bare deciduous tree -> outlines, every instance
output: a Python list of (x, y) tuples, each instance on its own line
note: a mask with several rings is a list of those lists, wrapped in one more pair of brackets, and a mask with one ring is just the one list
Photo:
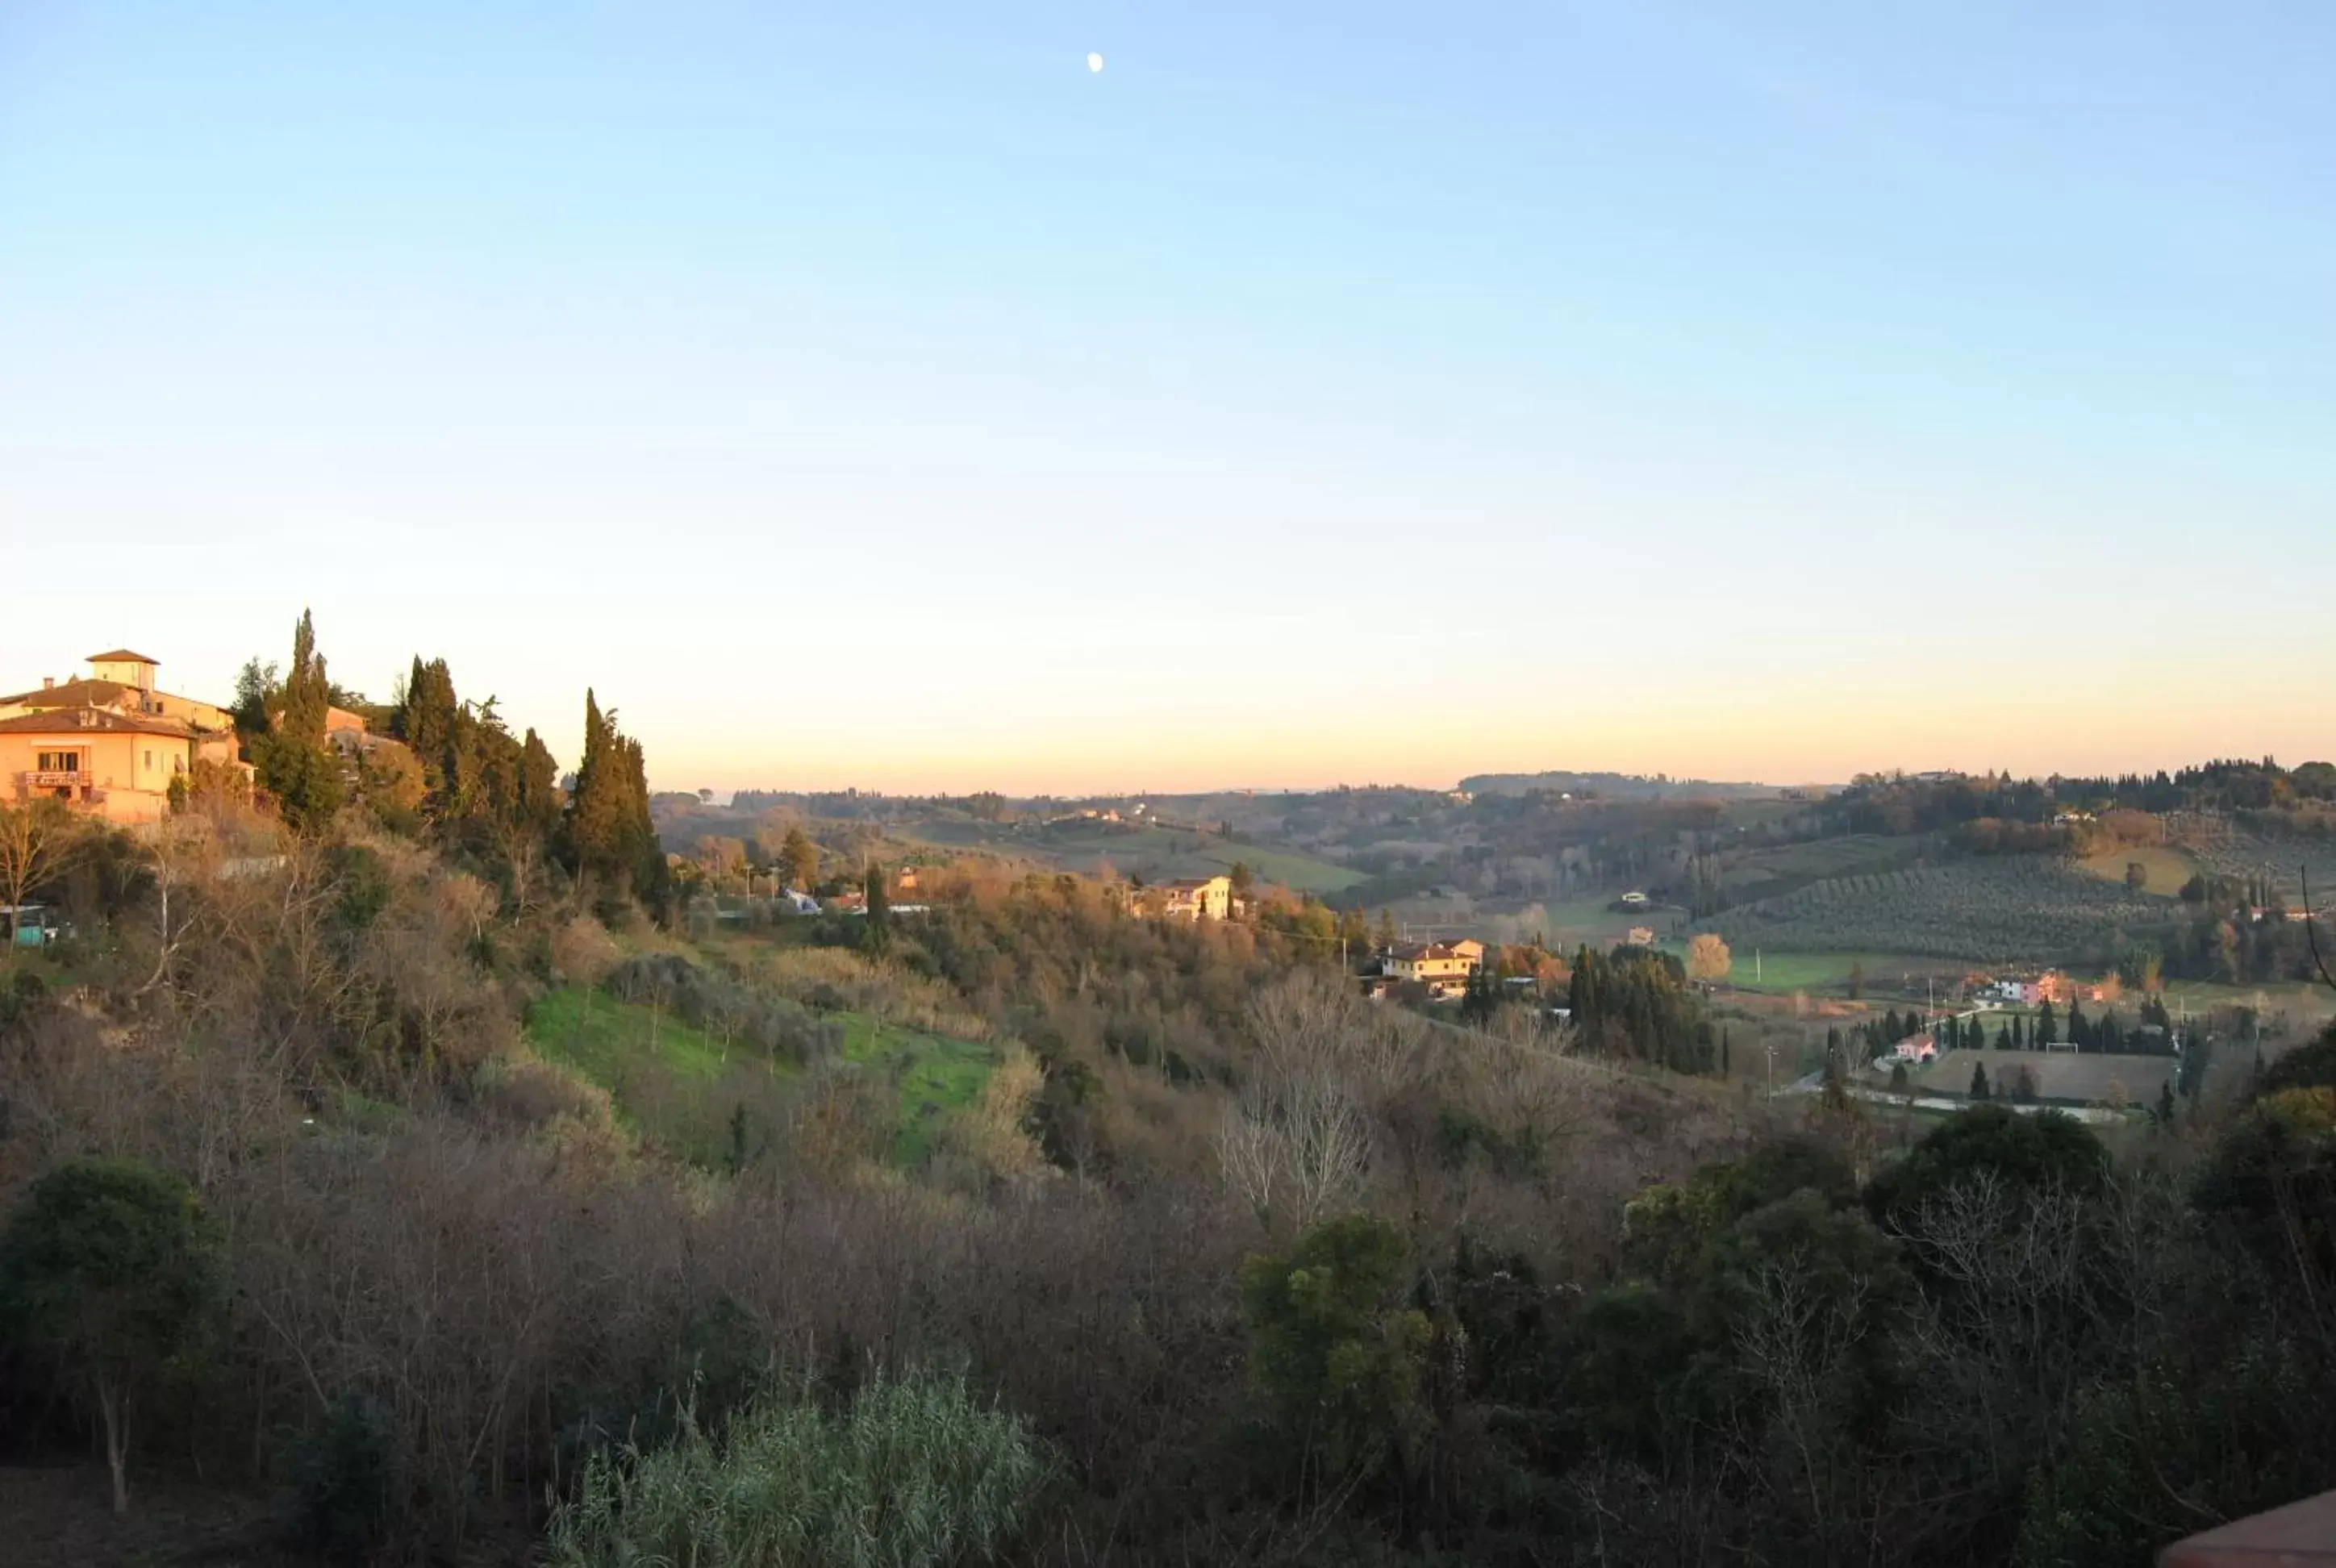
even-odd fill
[(0, 805), (0, 902), (12, 908), (23, 905), (31, 892), (69, 869), (87, 843), (88, 829), (63, 803), (52, 798), (39, 798), (20, 806)]
[(1230, 1188), (1242, 1197), (1268, 1230), (1281, 1217), (1300, 1232), (1358, 1196), (1370, 1170), (1371, 1130), (1368, 1120), (1347, 1088), (1334, 1077), (1317, 1072), (1284, 1076), (1272, 1083), (1252, 1085), (1227, 1108), (1219, 1138), (1221, 1165)]

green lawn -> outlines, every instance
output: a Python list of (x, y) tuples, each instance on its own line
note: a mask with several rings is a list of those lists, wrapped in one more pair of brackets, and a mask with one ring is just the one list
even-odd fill
[[(625, 1063), (648, 1057), (675, 1078), (712, 1084), (732, 1066), (719, 1040), (648, 1005), (621, 1001), (600, 990), (570, 986), (547, 994), (530, 1012), (526, 1032), (536, 1049), (548, 1059), (571, 1066), (622, 1099)], [(905, 1167), (924, 1160), (948, 1115), (977, 1100), (998, 1058), (992, 1047), (977, 1042), (910, 1030), (853, 1012), (822, 1015), (843, 1027), (842, 1059), (868, 1072), (882, 1074), (900, 1087), (900, 1114), (893, 1155)], [(783, 1075), (796, 1071), (790, 1064), (781, 1066)]]
[[(1761, 953), (1738, 949), (1732, 952), (1732, 965), (1727, 984), (1739, 989), (1768, 991), (1815, 990), (1846, 986), (1854, 968), (1861, 967), (1869, 988), (1895, 989), (1901, 974), (1944, 969), (1939, 961), (1908, 955), (1869, 951)], [(1684, 954), (1683, 943), (1677, 950)]]
[(997, 1061), (995, 1051), (980, 1043), (915, 1031), (879, 1022), (861, 1014), (829, 1014), (845, 1026), (844, 1059), (860, 1066), (886, 1074), (898, 1083), (900, 1095), (900, 1124), (894, 1148), (895, 1163), (910, 1167), (925, 1159), (947, 1115), (976, 1102)]
[(2143, 891), (2173, 898), (2199, 868), (2194, 858), (2179, 847), (2146, 845), (2113, 848), (2077, 863), (2086, 873), (2106, 881), (2123, 882), (2129, 864), (2141, 864), (2148, 877)]
[(614, 1088), (620, 1062), (637, 1053), (647, 1053), (677, 1076), (710, 1079), (720, 1076), (727, 1066), (721, 1043), (672, 1015), (642, 1004), (625, 1002), (598, 989), (569, 986), (549, 993), (530, 1009), (526, 1028), (531, 1043), (548, 1058), (575, 1067), (598, 1084)]
[[(2205, 1012), (2218, 1007), (2263, 1007), (2269, 1014), (2289, 1013), (2310, 1024), (2336, 1012), (2336, 994), (2321, 986), (2292, 982), (2260, 985), (2229, 985), (2201, 981), (2176, 980), (2166, 982), (2161, 1000), (2173, 1011)], [(2127, 1011), (2138, 1005), (2139, 998), (2131, 992), (2118, 1006)]]

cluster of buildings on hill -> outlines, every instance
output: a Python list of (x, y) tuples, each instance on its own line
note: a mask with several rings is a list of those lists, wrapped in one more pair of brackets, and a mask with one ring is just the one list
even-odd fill
[(174, 781), (181, 791), (200, 764), (243, 770), (231, 712), (215, 704), (165, 691), (157, 683), (158, 660), (124, 648), (89, 657), (90, 675), (61, 681), (45, 677), (39, 687), (0, 697), (0, 795), (17, 803), (50, 797), (117, 824), (156, 822), (169, 813)]
[(1981, 981), (1969, 994), (1981, 1006), (2064, 1006), (2072, 1001), (2104, 1003), (2114, 1000), (2106, 984), (2081, 982), (2057, 971), (2048, 971), (2033, 979), (1999, 979)]

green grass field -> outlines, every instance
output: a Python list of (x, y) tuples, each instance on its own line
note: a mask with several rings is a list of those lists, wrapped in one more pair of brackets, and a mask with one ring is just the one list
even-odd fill
[[(1739, 989), (1775, 992), (1833, 989), (1847, 986), (1854, 969), (1861, 967), (1869, 988), (1896, 989), (1901, 975), (1942, 970), (1938, 960), (1901, 954), (1870, 951), (1759, 953), (1739, 948), (1732, 952), (1732, 965), (1727, 984)], [(1677, 947), (1683, 956), (1684, 943)]]
[(572, 985), (546, 994), (530, 1010), (526, 1029), (532, 1045), (549, 1059), (572, 1066), (605, 1087), (615, 1088), (621, 1062), (638, 1054), (650, 1056), (677, 1076), (712, 1080), (721, 1076), (727, 1065), (721, 1043), (672, 1015), (642, 1004), (625, 1002), (599, 990)]
[(834, 1014), (845, 1027), (844, 1058), (857, 1066), (892, 1077), (900, 1089), (900, 1123), (894, 1146), (895, 1162), (907, 1167), (920, 1163), (927, 1156), (948, 1115), (973, 1104), (987, 1083), (997, 1058), (990, 1047), (980, 1043), (905, 1029), (856, 1014)]
[[(618, 1096), (618, 1111), (631, 1114), (624, 1097), (628, 1066), (652, 1061), (672, 1078), (711, 1085), (745, 1056), (726, 1055), (721, 1042), (667, 1013), (613, 998), (603, 991), (571, 986), (549, 993), (531, 1008), (526, 1027), (530, 1040), (545, 1058), (569, 1066)], [(998, 1058), (991, 1047), (977, 1042), (903, 1028), (854, 1012), (824, 1014), (843, 1027), (842, 1059), (898, 1085), (900, 1104), (893, 1156), (906, 1166), (926, 1158), (949, 1115), (977, 1100)], [(788, 1063), (778, 1069), (784, 1076), (798, 1070)]]
[(2113, 848), (2077, 863), (2079, 869), (2089, 875), (2110, 881), (2124, 882), (2129, 864), (2142, 864), (2148, 879), (2143, 891), (2173, 898), (2199, 868), (2196, 862), (2184, 850), (2172, 846), (2146, 845)]

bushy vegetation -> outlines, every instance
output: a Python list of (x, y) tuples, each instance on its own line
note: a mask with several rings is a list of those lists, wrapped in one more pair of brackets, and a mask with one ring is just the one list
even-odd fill
[(911, 1372), (899, 1378), (876, 1377), (832, 1414), (810, 1398), (756, 1400), (712, 1432), (688, 1417), (677, 1440), (657, 1448), (594, 1456), (573, 1498), (555, 1511), (549, 1529), (549, 1556), (555, 1568), (625, 1568), (643, 1563), (688, 1563), (702, 1568), (929, 1568), (988, 1560), (1031, 1519), (1046, 1466), (1025, 1420), (978, 1401), (962, 1379)]
[[(0, 1447), (53, 1458), (86, 1451), (134, 1381), (135, 1464), (218, 1487), (284, 1490), (288, 1537), (338, 1560), (704, 1562), (1333, 1564), (2123, 1564), (2202, 1524), (2316, 1489), (2336, 1442), (2335, 1037), (2273, 1065), (2256, 1098), (2201, 1095), (2106, 1144), (2072, 1122), (1984, 1106), (1924, 1132), (1836, 1093), (1786, 1105), (1710, 1077), (1710, 1021), (1677, 961), (1646, 950), (1575, 955), (1573, 1031), (1496, 1001), (1436, 1018), (1364, 999), (1335, 959), (1353, 913), (1263, 893), (1246, 921), (1147, 920), (1082, 880), (941, 867), (917, 918), (791, 917), (736, 933), (697, 929), (637, 856), (636, 751), (603, 716), (608, 838), (582, 853), (577, 802), (526, 823), (460, 787), (468, 757), (501, 754), (469, 707), (418, 803), (351, 767), (338, 811), (297, 823), (210, 801), (144, 842), (94, 835), (54, 877), (77, 933), (45, 955), (12, 955), (0, 1018)], [(1954, 867), (1976, 920), (2023, 870), (2000, 861)]]

